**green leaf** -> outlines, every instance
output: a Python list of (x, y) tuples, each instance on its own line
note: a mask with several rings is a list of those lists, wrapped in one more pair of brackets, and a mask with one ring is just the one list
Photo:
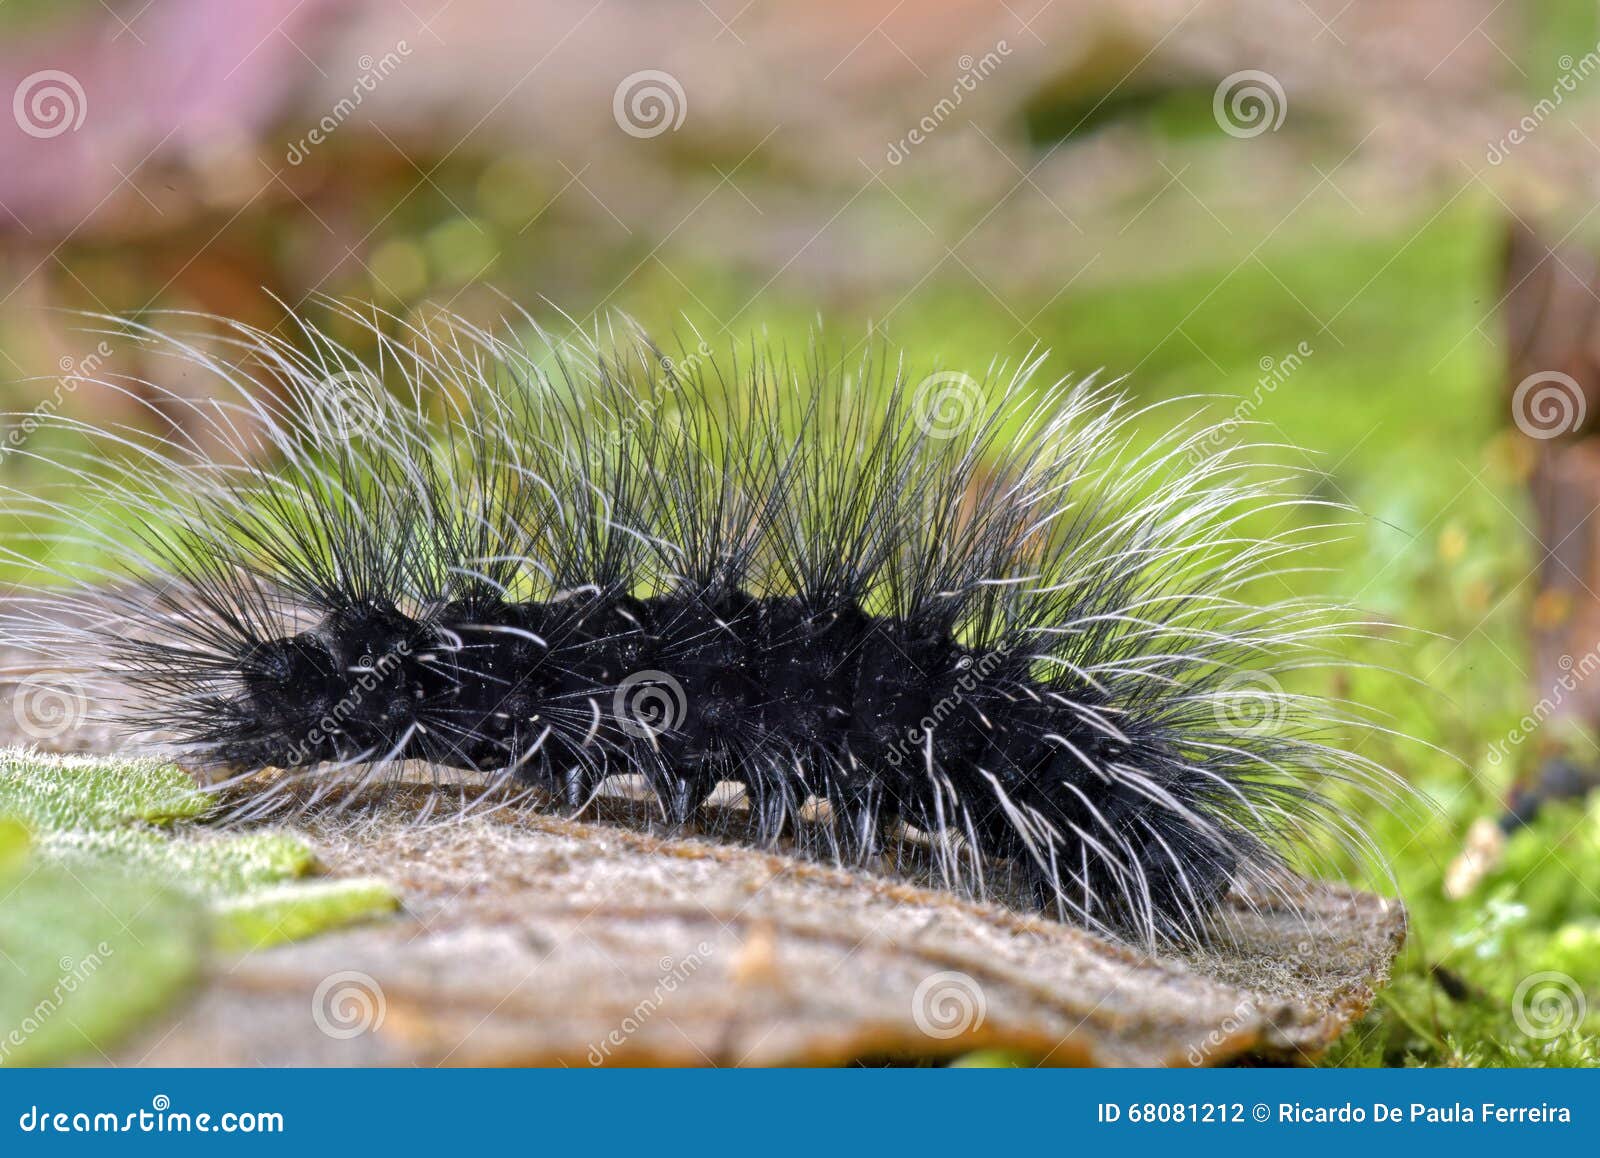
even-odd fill
[(33, 1065), (81, 1056), (94, 1060), (175, 999), (198, 973), (206, 936), (204, 909), (182, 893), (112, 869), (67, 868), (33, 857), (0, 880), (0, 966), (0, 1065)]
[(303, 837), (285, 830), (219, 831), (195, 823), (208, 812), (208, 800), (180, 768), (160, 761), (52, 756), (12, 749), (0, 755), (0, 1063), (30, 1064), (97, 1059), (170, 1004), (196, 975), (207, 951), (247, 951), (391, 913), (399, 903), (390, 887), (378, 880), (303, 881), (317, 867), (314, 849)]

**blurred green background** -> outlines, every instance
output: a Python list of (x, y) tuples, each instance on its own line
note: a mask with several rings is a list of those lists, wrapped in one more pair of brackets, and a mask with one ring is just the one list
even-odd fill
[[(102, 422), (133, 414), (131, 404), (85, 379), (163, 372), (83, 334), (71, 311), (203, 310), (275, 327), (316, 293), (374, 301), (404, 317), (438, 304), (488, 324), (522, 301), (558, 330), (625, 311), (659, 332), (696, 330), (723, 346), (757, 334), (782, 343), (821, 329), (846, 350), (872, 337), (916, 367), (984, 367), (1046, 347), (1052, 372), (1117, 376), (1141, 399), (1191, 394), (1219, 419), (1245, 413), (1284, 460), (1315, 469), (1307, 488), (1355, 509), (1355, 534), (1319, 559), (1304, 588), (1354, 601), (1376, 621), (1421, 629), (1381, 657), (1394, 671), (1360, 670), (1318, 687), (1372, 706), (1420, 742), (1363, 742), (1439, 806), (1427, 819), (1370, 817), (1414, 922), (1398, 980), (1328, 1060), (1338, 1064), (1594, 1064), (1600, 1051), (1600, 804), (1564, 802), (1509, 838), (1502, 861), (1462, 897), (1446, 899), (1443, 879), (1475, 819), (1500, 817), (1514, 780), (1532, 774), (1543, 752), (1537, 736), (1495, 765), (1486, 756), (1536, 703), (1526, 636), (1538, 557), (1526, 490), (1529, 454), (1510, 425), (1502, 328), (1504, 239), (1519, 217), (1576, 247), (1589, 242), (1600, 166), (1600, 17), (1594, 3), (1389, 0), (994, 5), (970, 0), (845, 3), (555, 2), (534, 8), (490, 0), (60, 3), (0, 2), (0, 96), (15, 95), (0, 132), (0, 409), (18, 415), (43, 405)], [(1552, 1037), (1528, 1028), (1525, 980), (1562, 973), (1592, 1010)], [(27, 478), (25, 460), (4, 458), (8, 484)], [(1574, 758), (1595, 762), (1593, 738), (1578, 736)]]

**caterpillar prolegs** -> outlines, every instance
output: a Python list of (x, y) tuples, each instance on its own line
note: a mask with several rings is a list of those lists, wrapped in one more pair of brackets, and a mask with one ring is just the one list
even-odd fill
[(627, 325), (556, 341), (524, 317), (494, 332), (452, 316), (419, 327), (358, 307), (335, 307), (339, 326), (362, 328), (365, 359), (303, 317), (286, 333), (206, 319), (203, 338), (122, 322), (118, 339), (176, 356), (188, 393), (114, 378), (104, 383), (150, 410), (149, 422), (107, 428), (59, 417), (66, 494), (8, 491), (7, 506), (41, 529), (11, 555), (33, 559), (64, 534), (98, 562), (44, 564), (45, 579), (6, 619), (8, 637), (123, 689), (113, 708), (126, 730), (204, 767), (270, 776), (261, 805), (383, 779), (413, 760), (580, 808), (619, 776), (644, 784), (666, 822), (691, 823), (719, 786), (736, 786), (760, 843), (798, 840), (848, 863), (872, 861), (888, 841), (921, 840), (951, 885), (980, 892), (995, 865), (1022, 874), (1047, 912), (1128, 938), (1196, 940), (1229, 887), (1269, 888), (1303, 849), (1363, 840), (1335, 785), (1381, 792), (1387, 773), (1332, 741), (1347, 712), (1282, 688), (1273, 672), (1324, 661), (1329, 641), (1361, 630), (1350, 615), (1310, 601), (1249, 601), (1323, 532), (1283, 511), (1317, 504), (1172, 404), (1142, 407), (1095, 381), (1045, 383), (1040, 356), (977, 378), (949, 371), (920, 377), (876, 347), (857, 357), (698, 345), (670, 354)]

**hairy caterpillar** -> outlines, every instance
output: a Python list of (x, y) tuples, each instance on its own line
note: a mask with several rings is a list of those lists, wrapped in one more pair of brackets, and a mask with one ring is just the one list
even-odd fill
[(948, 882), (980, 892), (995, 865), (1022, 873), (1047, 911), (1136, 940), (1197, 939), (1228, 888), (1273, 889), (1288, 861), (1326, 839), (1351, 848), (1365, 839), (1328, 788), (1347, 781), (1381, 792), (1387, 773), (1328, 740), (1343, 711), (1281, 690), (1271, 672), (1320, 661), (1327, 641), (1361, 626), (1317, 603), (1249, 604), (1241, 590), (1295, 564), (1315, 528), (1258, 537), (1246, 525), (1300, 499), (1281, 478), (1265, 482), (1209, 428), (1175, 419), (1147, 446), (1133, 436), (1152, 416), (1094, 382), (1037, 384), (1041, 358), (980, 382), (951, 372), (916, 381), (881, 357), (833, 367), (815, 348), (796, 360), (755, 349), (718, 359), (704, 343), (675, 360), (632, 329), (557, 344), (524, 317), (529, 342), (449, 317), (425, 329), (337, 306), (342, 325), (363, 324), (377, 355), (365, 361), (304, 319), (292, 338), (228, 322), (202, 340), (123, 322), (118, 339), (176, 355), (187, 375), (213, 378), (215, 398), (188, 399), (150, 383), (107, 382), (151, 408), (162, 432), (55, 420), (90, 444), (70, 459), (66, 497), (8, 491), (11, 512), (43, 521), (31, 558), (55, 535), (94, 546), (116, 566), (46, 564), (52, 576), (6, 617), (6, 635), (53, 662), (116, 678), (118, 721), (203, 768), (280, 773), (260, 790), (261, 809), (392, 778), (406, 760), (458, 769), (580, 809), (613, 776), (639, 777), (669, 822), (691, 822), (719, 784), (741, 788), (759, 842), (788, 840), (809, 808), (815, 851), (860, 864), (893, 840), (924, 840)]

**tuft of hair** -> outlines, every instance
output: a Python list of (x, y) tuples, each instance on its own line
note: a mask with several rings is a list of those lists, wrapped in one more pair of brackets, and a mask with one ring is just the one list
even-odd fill
[(1394, 783), (1383, 769), (1337, 744), (1367, 723), (1345, 706), (1283, 690), (1286, 670), (1336, 661), (1333, 642), (1368, 633), (1349, 611), (1309, 601), (1254, 603), (1246, 596), (1298, 566), (1330, 525), (1298, 517), (1295, 471), (1269, 477), (1220, 430), (1089, 381), (1040, 381), (1041, 356), (978, 378), (947, 372), (919, 379), (875, 350), (853, 362), (749, 347), (719, 357), (703, 341), (669, 355), (627, 322), (557, 341), (524, 314), (494, 332), (449, 315), (423, 328), (366, 308), (328, 304), (342, 326), (365, 328), (366, 360), (302, 317), (290, 336), (196, 315), (191, 333), (120, 321), (116, 333), (215, 381), (211, 397), (187, 398), (150, 381), (104, 380), (152, 412), (143, 427), (53, 418), (79, 449), (50, 452), (67, 492), (6, 490), (5, 506), (35, 529), (7, 554), (45, 576), (3, 618), (5, 636), (86, 682), (133, 743), (178, 755), (253, 817), (352, 802), (424, 770), (427, 815), (514, 796), (580, 810), (620, 782), (644, 786), (666, 823), (690, 824), (736, 787), (750, 838), (860, 865), (914, 845), (948, 888), (982, 896), (1004, 875), (1051, 914), (1140, 943), (1203, 941), (1227, 892), (1271, 901), (1319, 851), (1374, 856), (1343, 787), (1381, 798)]

